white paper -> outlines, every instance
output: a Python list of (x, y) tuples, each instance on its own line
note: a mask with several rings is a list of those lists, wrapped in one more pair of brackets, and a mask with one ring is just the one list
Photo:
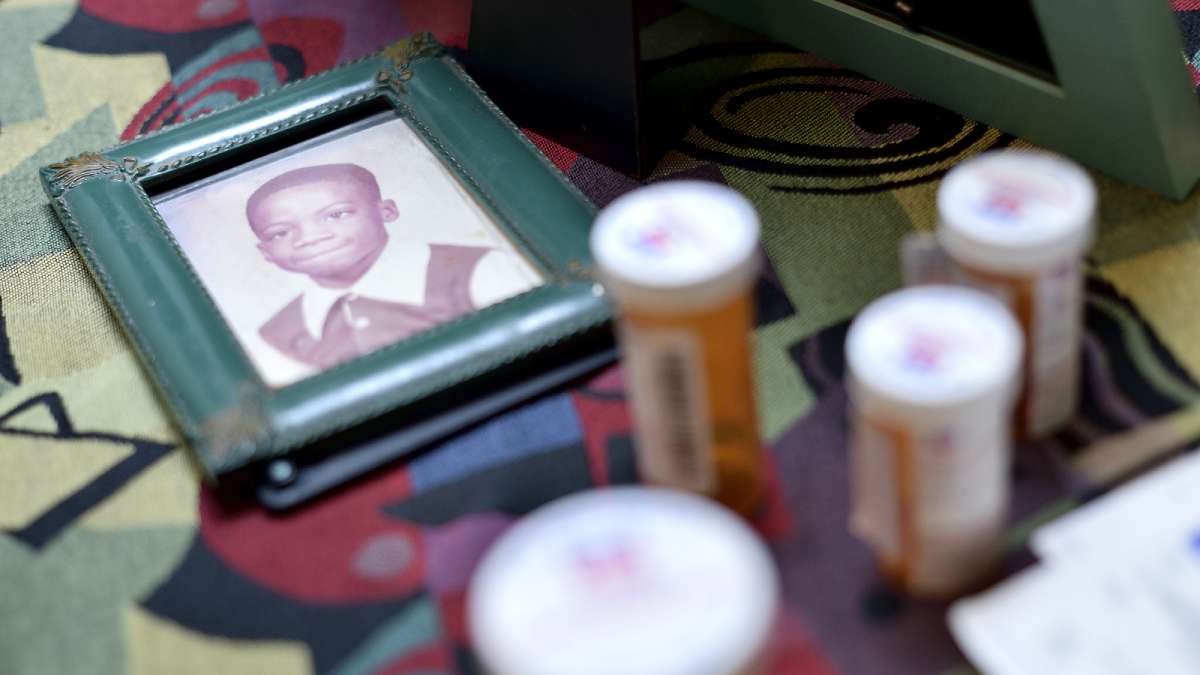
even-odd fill
[(1189, 454), (1155, 470), (1112, 492), (1041, 527), (1033, 533), (1029, 546), (1042, 560), (1050, 562), (1069, 562), (1099, 555), (1126, 556), (1187, 530), (1200, 522), (1200, 451)]
[(987, 675), (1024, 675), (1044, 673), (1059, 675), (1200, 675), (1200, 456), (1192, 455), (1175, 462), (1042, 528), (1035, 534), (1034, 547), (1044, 561), (982, 594), (954, 603), (947, 617), (952, 633), (973, 664)]

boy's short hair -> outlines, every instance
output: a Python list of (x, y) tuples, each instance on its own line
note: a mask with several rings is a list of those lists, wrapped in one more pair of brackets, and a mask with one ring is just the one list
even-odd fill
[(285, 189), (320, 181), (347, 182), (355, 183), (366, 189), (371, 200), (381, 200), (381, 190), (373, 173), (358, 165), (350, 163), (338, 163), (304, 167), (285, 172), (269, 180), (252, 193), (246, 203), (246, 215), (253, 228), (252, 212), (261, 202), (275, 193)]

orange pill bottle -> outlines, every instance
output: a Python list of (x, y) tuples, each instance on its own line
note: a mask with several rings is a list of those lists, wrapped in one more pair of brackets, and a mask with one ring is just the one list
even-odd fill
[(747, 516), (761, 503), (765, 480), (762, 450), (759, 439), (751, 363), (750, 331), (753, 325), (752, 291), (760, 265), (758, 250), (759, 222), (753, 206), (735, 190), (717, 184), (697, 181), (674, 181), (641, 188), (618, 199), (600, 213), (590, 239), (598, 273), (618, 309), (618, 332), (635, 425), (635, 441), (639, 473), (646, 482), (702, 493)]
[(990, 572), (998, 559), (1010, 501), (1012, 414), (1019, 388), (1022, 339), (1019, 326), (1004, 305), (986, 293), (959, 286), (922, 285), (887, 294), (864, 308), (852, 323), (846, 339), (847, 386), (850, 397), (851, 531), (872, 548), (882, 573), (892, 583), (916, 597), (945, 599), (970, 588)]
[(986, 152), (955, 167), (938, 188), (939, 223), (936, 235), (941, 246), (957, 266), (960, 281), (994, 295), (1010, 307), (1021, 326), (1026, 347), (1023, 365), (1024, 390), (1016, 410), (1015, 428), (1020, 439), (1033, 439), (1057, 432), (1071, 421), (1079, 401), (1084, 300), (1083, 256), (1094, 235), (1098, 193), (1086, 171), (1069, 160), (1047, 153), (1018, 150)]

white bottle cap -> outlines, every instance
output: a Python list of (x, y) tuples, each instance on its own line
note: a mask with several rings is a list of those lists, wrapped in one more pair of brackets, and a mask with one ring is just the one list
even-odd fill
[(989, 398), (1010, 405), (1018, 391), (1023, 338), (1019, 326), (1005, 305), (983, 292), (964, 287), (931, 285), (912, 287), (889, 294), (868, 305), (854, 321), (847, 336), (846, 358), (856, 405), (888, 408), (898, 415), (953, 414), (956, 410)]
[(1088, 174), (1075, 163), (1055, 155), (1034, 151), (1004, 150), (984, 153), (957, 166), (942, 181), (937, 196), (940, 223), (937, 232), (940, 243), (958, 261), (986, 270), (1013, 273), (1031, 272), (1046, 268), (1067, 258), (1079, 258), (1090, 244), (1097, 205), (1096, 189)]
[(471, 637), (487, 673), (494, 675), (733, 675), (747, 670), (760, 655), (772, 627), (777, 606), (778, 584), (773, 562), (757, 535), (729, 510), (701, 497), (664, 489), (624, 487), (588, 491), (555, 501), (520, 521), (488, 552), (472, 579), (468, 604)]
[(749, 201), (731, 188), (704, 181), (670, 181), (636, 189), (612, 202), (599, 215), (592, 230), (591, 245), (600, 276), (618, 303), (663, 312), (688, 312), (718, 305), (745, 291), (753, 284), (759, 269), (758, 245), (760, 220)]

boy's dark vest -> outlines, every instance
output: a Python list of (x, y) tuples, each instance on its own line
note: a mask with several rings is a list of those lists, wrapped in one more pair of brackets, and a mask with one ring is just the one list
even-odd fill
[(325, 317), (322, 333), (319, 337), (310, 334), (303, 318), (302, 296), (298, 296), (264, 324), (258, 331), (267, 343), (296, 360), (323, 369), (355, 358), (455, 318), (475, 309), (470, 297), (470, 283), (473, 272), (479, 261), (490, 249), (470, 246), (430, 245), (431, 255), (426, 271), (425, 296), (423, 305), (392, 302), (359, 296), (350, 291), (334, 303)]

